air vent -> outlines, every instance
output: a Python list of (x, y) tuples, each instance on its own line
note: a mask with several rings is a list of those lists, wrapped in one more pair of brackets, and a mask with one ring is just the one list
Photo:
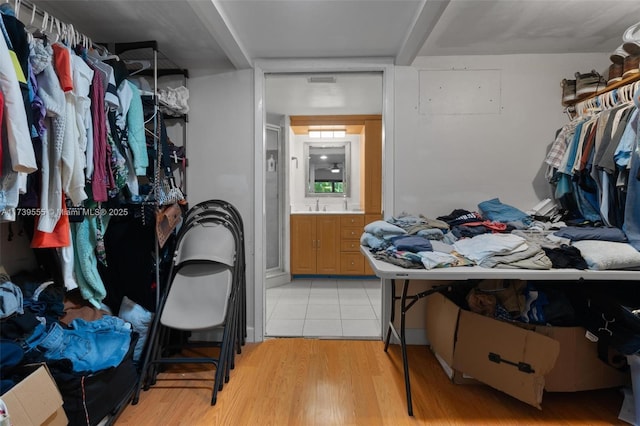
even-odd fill
[(308, 83), (335, 83), (336, 81), (336, 77), (334, 76), (311, 76), (307, 78)]

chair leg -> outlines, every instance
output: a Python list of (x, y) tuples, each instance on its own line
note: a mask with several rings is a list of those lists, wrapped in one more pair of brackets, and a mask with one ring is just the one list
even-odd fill
[(228, 351), (229, 340), (232, 336), (231, 332), (234, 330), (230, 330), (230, 323), (226, 323), (225, 327), (224, 327), (218, 363), (216, 369), (212, 393), (211, 406), (215, 405), (217, 400), (217, 394), (219, 390), (222, 390), (224, 379), (223, 381), (223, 377), (225, 366), (225, 359), (224, 354)]
[(154, 361), (163, 357), (164, 356), (163, 352), (168, 339), (169, 330), (160, 324), (159, 328), (157, 340), (155, 347), (151, 364), (149, 367), (149, 372), (147, 376), (147, 381), (145, 389), (146, 391), (151, 386), (156, 384), (157, 377), (160, 368), (160, 364)]
[(226, 356), (228, 360), (226, 364), (225, 371), (225, 383), (228, 383), (230, 379), (230, 370), (235, 368), (235, 356), (234, 352), (233, 347), (238, 344), (237, 332), (238, 328), (237, 326), (239, 321), (237, 314), (237, 307), (235, 307), (236, 313), (233, 314), (232, 319), (232, 331), (231, 335), (234, 343), (229, 346), (229, 352)]
[(154, 359), (158, 344), (158, 329), (160, 326), (160, 315), (156, 313), (153, 319), (151, 328), (150, 328), (147, 336), (146, 349), (144, 353), (144, 357), (134, 395), (132, 399), (132, 405), (138, 404), (140, 392), (143, 387), (146, 391), (148, 388), (148, 381), (151, 365), (152, 367), (151, 360)]

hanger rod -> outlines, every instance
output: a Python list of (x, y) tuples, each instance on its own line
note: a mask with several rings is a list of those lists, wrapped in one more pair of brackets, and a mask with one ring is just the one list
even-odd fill
[(105, 49), (104, 46), (99, 46), (94, 43), (91, 38), (73, 28), (73, 25), (68, 24), (52, 15), (37, 6), (32, 2), (28, 0), (16, 0), (15, 5), (17, 6), (15, 11), (16, 17), (28, 26), (26, 27), (33, 26), (35, 16), (40, 17), (40, 26), (42, 27), (46, 16), (51, 26), (54, 21), (58, 27), (56, 27), (57, 29), (64, 28), (72, 28), (75, 36), (80, 44), (84, 40), (88, 41), (89, 45), (96, 48)]

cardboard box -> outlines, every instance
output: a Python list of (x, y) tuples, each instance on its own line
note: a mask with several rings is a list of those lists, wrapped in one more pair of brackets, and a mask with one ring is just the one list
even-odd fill
[(0, 397), (5, 403), (7, 407), (11, 424), (17, 426), (61, 426), (69, 424), (63, 408), (63, 400), (54, 380), (45, 364), (40, 364), (29, 367), (35, 369), (32, 373)]
[(597, 345), (584, 338), (585, 330), (579, 327), (549, 327), (535, 326), (528, 329), (463, 310), (442, 294), (437, 293), (427, 297), (426, 331), (431, 347), (443, 367), (454, 383), (470, 383), (472, 378), (502, 391), (537, 408), (541, 408), (543, 391), (576, 391), (618, 386), (628, 382), (628, 375), (617, 370), (600, 361), (597, 356)]
[(434, 295), (427, 297), (426, 308), (426, 331), (430, 346), (438, 361), (449, 378), (453, 382), (457, 384), (473, 384), (478, 382), (469, 376), (453, 368), (453, 359), (455, 343), (456, 330), (457, 330), (460, 308), (448, 299), (440, 294), (436, 293)]
[(471, 376), (476, 379), (540, 409), (545, 382), (545, 375), (551, 371), (559, 354), (560, 346), (557, 341), (532, 331), (468, 311), (460, 310), (454, 354), (453, 367)]
[(553, 369), (545, 377), (545, 390), (552, 392), (563, 392), (582, 391), (623, 386), (630, 384), (631, 377), (629, 372), (619, 370), (603, 362), (598, 356), (598, 345), (585, 337), (586, 331), (583, 327), (558, 327), (536, 326), (535, 331), (560, 342), (560, 352)]

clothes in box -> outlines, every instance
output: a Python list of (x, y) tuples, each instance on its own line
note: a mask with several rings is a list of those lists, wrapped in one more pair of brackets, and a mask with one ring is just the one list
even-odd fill
[(48, 369), (45, 364), (25, 366), (24, 368), (32, 372), (14, 386), (7, 392), (0, 397), (6, 404), (9, 416), (9, 420), (12, 425), (29, 426), (33, 425), (60, 426), (67, 425), (67, 418), (63, 409), (63, 399)]
[(442, 294), (437, 293), (427, 297), (426, 329), (431, 348), (454, 372), (450, 377), (472, 377), (540, 409), (544, 391), (573, 391), (612, 387), (624, 384), (628, 380), (628, 376), (597, 359), (597, 345), (585, 339), (585, 330), (580, 327), (548, 327), (536, 326), (529, 329), (464, 310)]

